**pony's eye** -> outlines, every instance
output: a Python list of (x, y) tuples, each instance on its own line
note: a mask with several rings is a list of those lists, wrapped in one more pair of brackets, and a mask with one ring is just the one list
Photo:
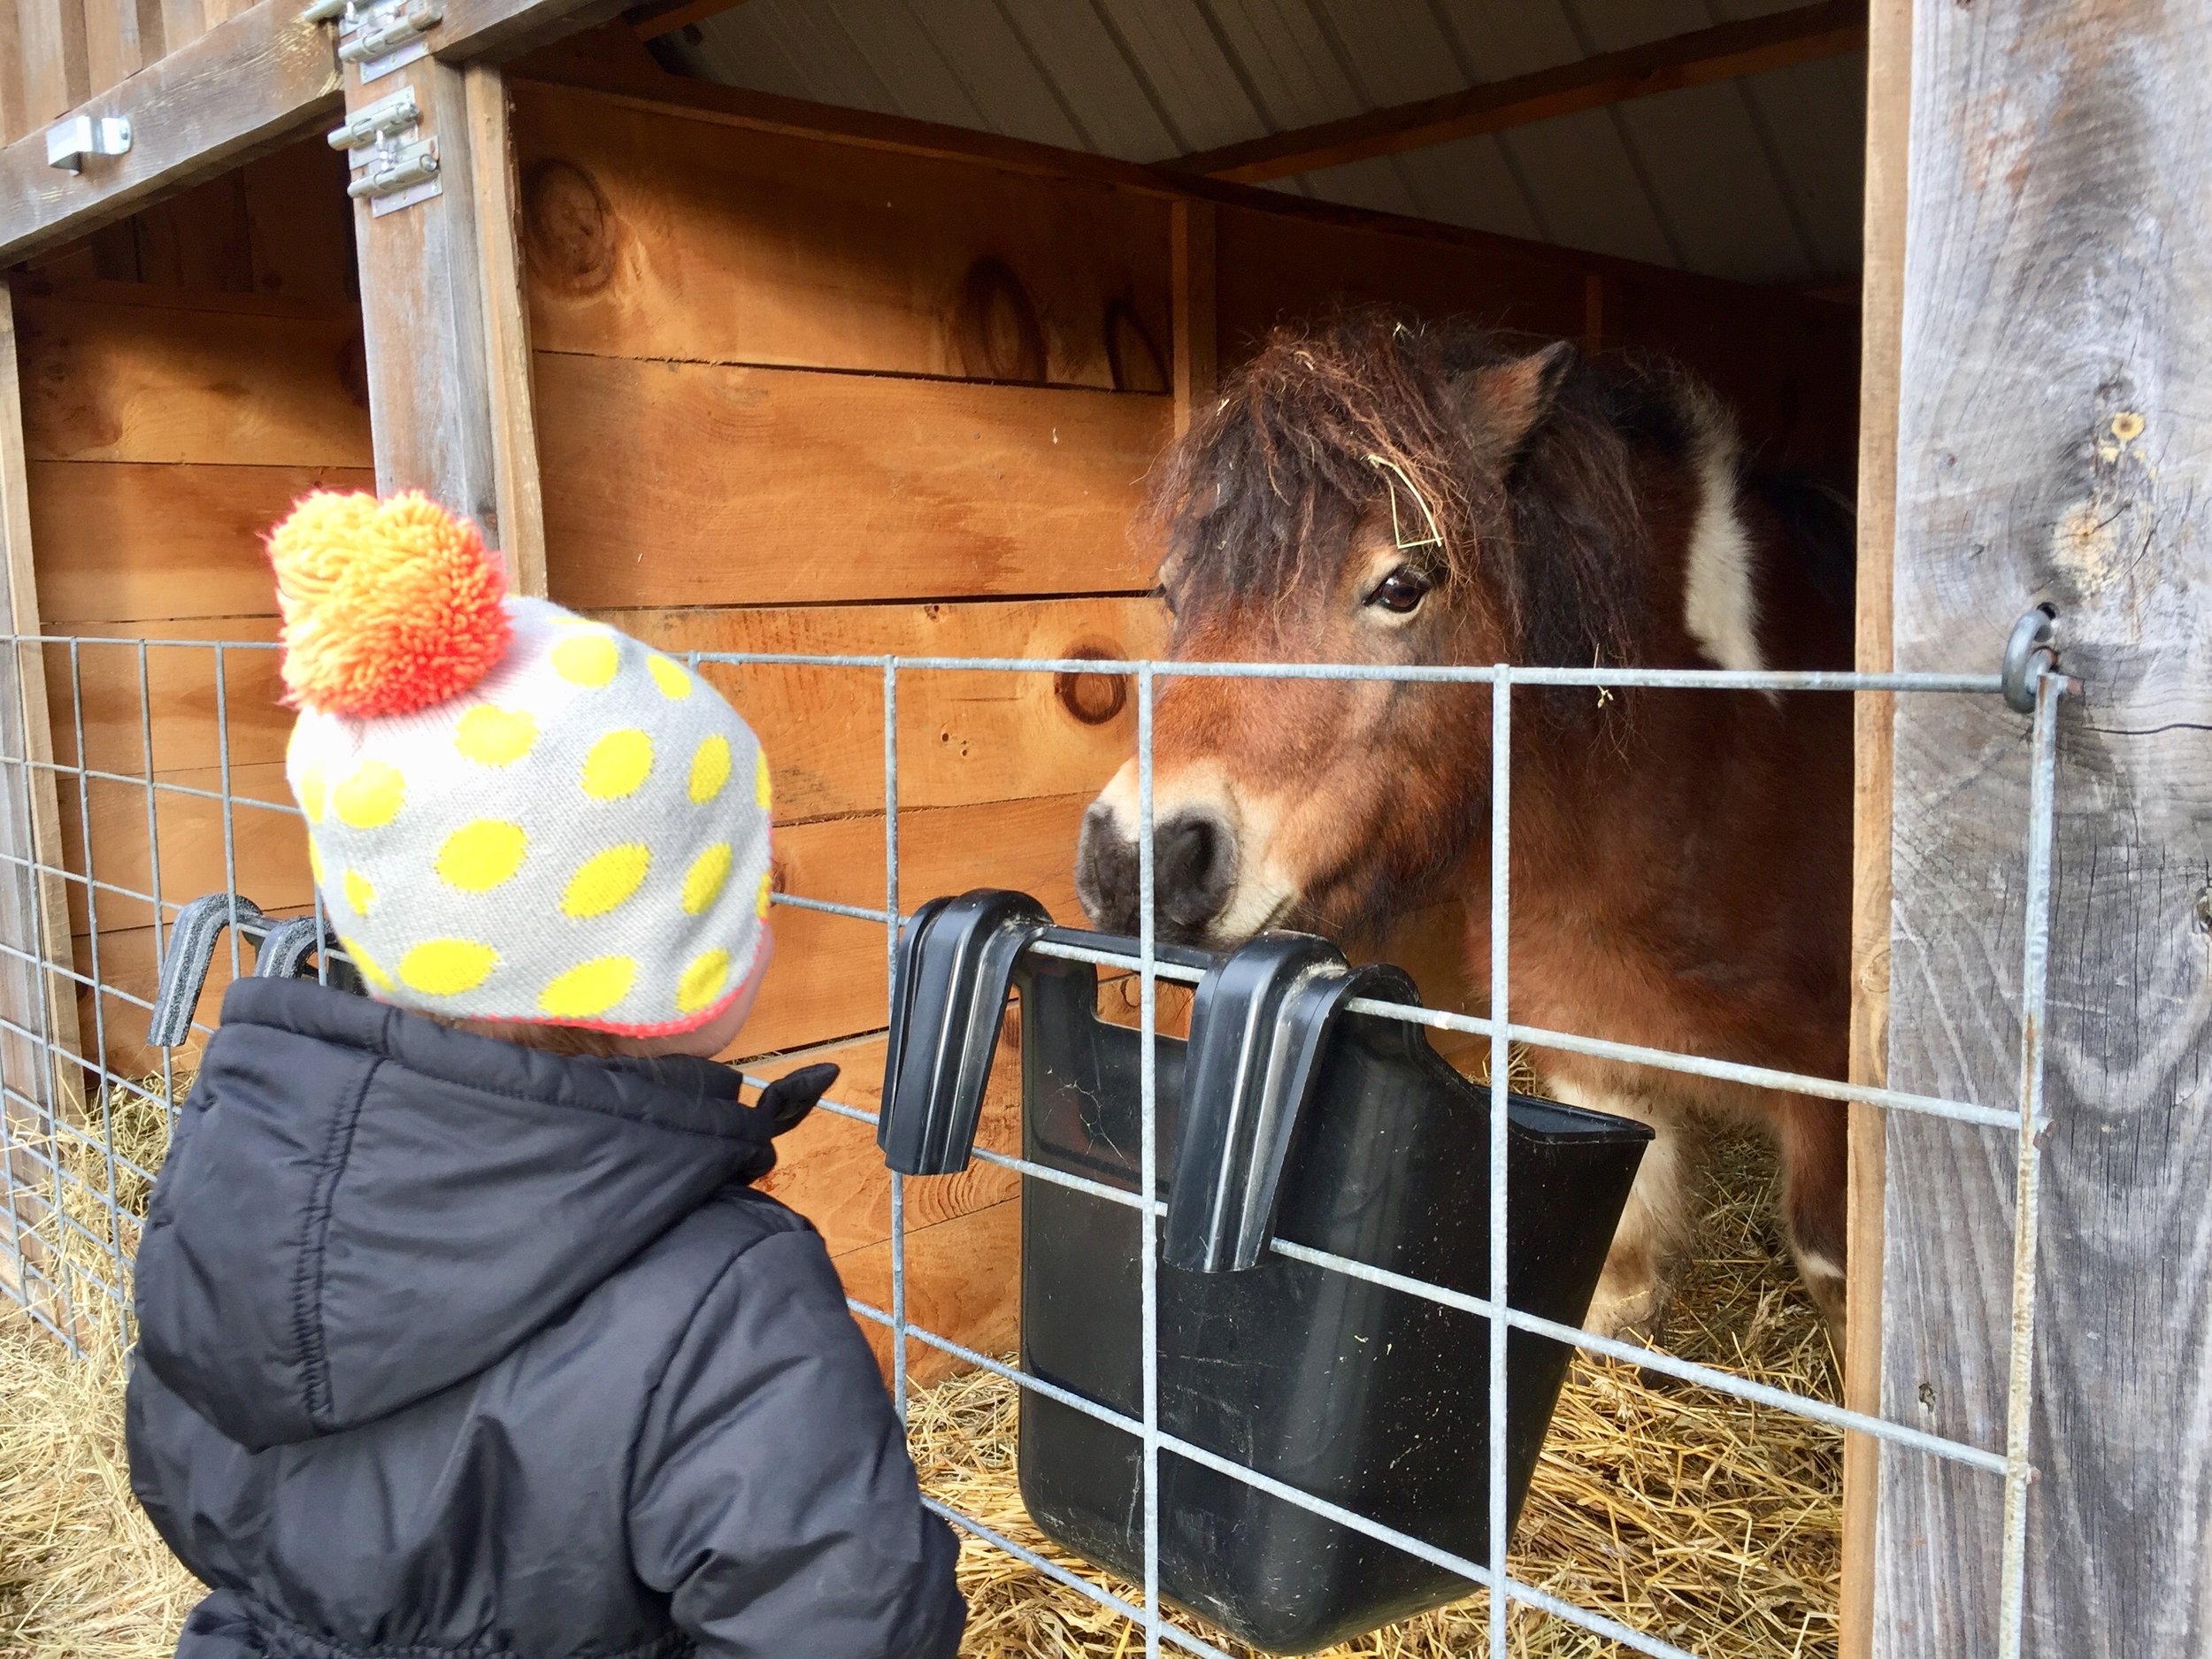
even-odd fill
[(1409, 565), (1401, 565), (1392, 570), (1368, 595), (1365, 603), (1398, 614), (1409, 613), (1417, 608), (1432, 586), (1430, 580)]

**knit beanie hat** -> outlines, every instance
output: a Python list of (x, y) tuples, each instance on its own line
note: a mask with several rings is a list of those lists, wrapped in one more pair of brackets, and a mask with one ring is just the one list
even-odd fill
[(283, 680), (299, 715), (287, 753), (287, 778), (309, 825), (311, 867), (328, 918), (365, 980), (386, 1001), (455, 1018), (577, 1025), (636, 1037), (674, 1035), (710, 1024), (743, 991), (760, 967), (770, 883), (770, 781), (756, 737), (723, 698), (690, 670), (623, 634), (541, 600), (503, 596), (503, 576), (473, 527), (421, 496), (318, 493), (303, 499), (268, 540), (282, 614)]

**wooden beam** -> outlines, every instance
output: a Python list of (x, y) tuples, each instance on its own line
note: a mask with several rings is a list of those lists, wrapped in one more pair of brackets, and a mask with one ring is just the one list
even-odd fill
[(366, 198), (356, 204), (355, 223), (370, 409), (379, 493), (419, 489), (483, 526), (492, 545), (499, 545), (498, 496), (473, 154), (463, 70), (429, 58), (363, 86), (356, 67), (344, 74), (349, 113), (411, 87), (423, 116), (415, 136), (436, 142), (441, 164), (439, 195), (378, 216)]
[(1172, 356), (1173, 432), (1179, 439), (1188, 429), (1197, 406), (1213, 395), (1217, 371), (1215, 207), (1210, 203), (1178, 200), (1171, 208), (1171, 296), (1172, 310)]
[(480, 60), (499, 64), (572, 33), (616, 19), (626, 0), (447, 0), (443, 20), (430, 35), (431, 50), (442, 59), (452, 63)]
[[(2212, 1328), (2205, 1199), (2212, 1178), (2212, 224), (2201, 209), (2212, 182), (2212, 38), (2198, 12), (2055, 0), (2038, 6), (1914, 6), (1893, 629), (1898, 671), (1992, 670), (2013, 621), (2037, 601), (2055, 605), (2064, 666), (2084, 687), (2061, 706), (2046, 1019), (2031, 1031), (2023, 1011), (2030, 723), (1990, 697), (1898, 696), (1888, 1083), (1890, 1087), (2011, 1108), (2033, 1042), (2046, 1077), (2022, 1653), (2029, 1659), (2174, 1659), (2212, 1645)], [(1984, 1448), (2005, 1445), (2015, 1231), (2016, 1134), (1896, 1112), (1886, 1124), (1884, 1415)], [(1892, 1447), (1883, 1450), (1875, 1650), (1891, 1659), (1993, 1654), (2008, 1610), (2001, 1597), (2001, 1482), (1984, 1472)]]
[[(1903, 311), (1906, 162), (1910, 112), (1910, 0), (1873, 0), (1870, 27), (1857, 519), (1857, 669), (1885, 673), (1893, 668), (1893, 551), (1896, 511), (1900, 331)], [(1878, 1088), (1887, 1083), (1894, 695), (1881, 692), (1856, 698), (1850, 1081)], [(1880, 1108), (1850, 1105), (1844, 1397), (1848, 1407), (1870, 1415), (1880, 1415), (1885, 1125)], [(1845, 1437), (1839, 1659), (1872, 1659), (1880, 1441), (1852, 1433)]]
[(1240, 182), (1258, 183), (1315, 170), (1421, 149), (1479, 134), (1495, 132), (1688, 87), (1698, 86), (1860, 50), (1867, 42), (1866, 0), (1824, 0), (1824, 4), (1718, 26), (1457, 92), (1186, 156), (1173, 165), (1178, 169)]
[[(9, 1092), (0, 1109), (11, 1114), (27, 1102), (40, 1114), (75, 1115), (83, 1104), (81, 1069), (56, 1056), (60, 1052), (85, 1055), (79, 1030), (77, 986), (66, 973), (73, 958), (51, 728), (43, 652), (39, 644), (18, 642), (0, 655), (0, 1014), (19, 1029), (0, 1039), (0, 1070)], [(19, 642), (42, 633), (31, 542), (27, 459), (13, 298), (8, 284), (0, 280), (0, 578), (9, 632)], [(32, 962), (53, 964), (42, 973)]]
[(625, 15), (633, 34), (641, 42), (647, 42), (694, 25), (744, 4), (744, 0), (675, 0), (675, 4), (655, 6), (634, 6)]
[(121, 157), (92, 160), (75, 176), (49, 166), (45, 153), (45, 121), (0, 151), (0, 263), (12, 263), (41, 247), (83, 234), (134, 210), (155, 195), (237, 162), (336, 112), (340, 81), (326, 29), (300, 21), (298, 0), (259, 0), (259, 4), (202, 35), (120, 84), (76, 106), (69, 114), (129, 116), (134, 134), (131, 150)]
[(484, 291), (488, 396), (497, 504), (497, 530), (514, 592), (541, 597), (547, 594), (544, 515), (539, 472), (528, 309), (519, 250), (521, 211), (510, 124), (510, 103), (503, 72), (488, 65), (472, 65), (465, 73), (480, 265)]
[(517, 197), (503, 73), (488, 65), (457, 66), (431, 57), (363, 86), (355, 69), (345, 76), (349, 109), (360, 108), (412, 86), (423, 117), (416, 135), (437, 142), (441, 162), (439, 194), (379, 216), (366, 199), (356, 205), (356, 237), (374, 456), (380, 493), (419, 488), (483, 526), (488, 543), (505, 553), (518, 592), (544, 592), (543, 515), (538, 480), (531, 363), (523, 301)]

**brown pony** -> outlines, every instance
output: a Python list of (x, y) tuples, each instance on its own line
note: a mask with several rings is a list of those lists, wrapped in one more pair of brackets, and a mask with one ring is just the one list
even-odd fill
[[(1676, 371), (1586, 361), (1564, 342), (1532, 349), (1481, 329), (1362, 312), (1271, 339), (1171, 452), (1156, 477), (1150, 520), (1166, 541), (1161, 574), (1176, 659), (1756, 669), (1850, 666), (1849, 508), (1811, 485), (1749, 474), (1730, 416), (1709, 391)], [(1847, 1047), (1851, 703), (1839, 694), (1569, 687), (1517, 691), (1512, 713), (1510, 1015), (1517, 1023), (1839, 1078)], [(1162, 937), (1224, 946), (1278, 926), (1373, 942), (1408, 911), (1454, 894), (1465, 901), (1467, 962), (1478, 987), (1488, 985), (1490, 691), (1485, 685), (1165, 678), (1156, 716), (1156, 913)], [(1843, 1108), (1830, 1102), (1540, 1049), (1532, 1056), (1555, 1096), (1644, 1119), (1655, 1130), (1588, 1318), (1594, 1331), (1648, 1330), (1688, 1223), (1690, 1122), (1717, 1111), (1759, 1120), (1780, 1144), (1786, 1234), (1808, 1291), (1832, 1324), (1842, 1310), (1846, 1159)], [(1087, 811), (1078, 858), (1078, 891), (1097, 926), (1135, 931), (1137, 782), (1132, 760)]]

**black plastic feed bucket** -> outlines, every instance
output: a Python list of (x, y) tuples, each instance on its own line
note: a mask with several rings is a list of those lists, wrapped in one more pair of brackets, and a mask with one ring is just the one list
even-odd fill
[[(1487, 1325), (1482, 1317), (1270, 1250), (1272, 1236), (1480, 1297), (1488, 1292), (1487, 1094), (1448, 1066), (1416, 1025), (1343, 1010), (1355, 995), (1413, 1001), (1412, 984), (1394, 967), (1349, 968), (1331, 945), (1308, 935), (1267, 934), (1227, 956), (1163, 946), (1160, 960), (1202, 971), (1188, 1041), (1156, 1038), (1160, 1162), (1159, 1419), (1164, 1432), (1464, 1558), (1486, 1554)], [(922, 1176), (965, 1167), (1009, 988), (1020, 995), (1025, 1156), (1038, 1164), (1128, 1193), (1138, 1187), (1141, 1033), (1098, 1018), (1095, 968), (1030, 949), (1041, 940), (1133, 955), (1132, 941), (1051, 927), (1041, 908), (1024, 895), (982, 891), (924, 906), (902, 938), (879, 1137), (892, 1168)], [(1470, 1593), (1465, 1578), (1165, 1448), (1160, 1455), (1160, 1586), (1167, 1597), (1263, 1649), (1293, 1654), (1326, 1646)], [(1133, 1207), (1031, 1175), (1024, 1179), (1021, 1327), (1025, 1371), (1129, 1418), (1141, 1415), (1141, 1223)], [(1570, 1325), (1583, 1317), (1649, 1132), (1639, 1123), (1509, 1095), (1509, 1271), (1514, 1306)], [(1135, 1580), (1143, 1572), (1141, 1443), (1128, 1430), (1025, 1388), (1020, 1405), (1020, 1491), (1038, 1527), (1072, 1551)], [(1564, 1345), (1518, 1330), (1509, 1337), (1509, 1506), (1518, 1513), (1571, 1354)]]

